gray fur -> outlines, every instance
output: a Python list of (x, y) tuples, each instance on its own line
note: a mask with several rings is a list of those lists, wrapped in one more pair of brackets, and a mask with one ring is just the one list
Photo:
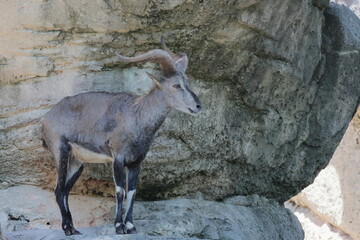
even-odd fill
[[(138, 96), (123, 92), (119, 93), (90, 92), (64, 98), (45, 115), (42, 122), (42, 130), (44, 143), (52, 153), (56, 162), (58, 177), (57, 187), (55, 191), (63, 219), (63, 228), (66, 235), (70, 235), (79, 233), (73, 227), (70, 211), (67, 204), (68, 193), (82, 172), (82, 162), (114, 161), (114, 178), (116, 187), (124, 189), (124, 167), (135, 173), (131, 175), (129, 191), (135, 192), (140, 165), (149, 149), (155, 134), (172, 108), (194, 115), (201, 111), (201, 105), (197, 96), (191, 91), (185, 72), (188, 60), (186, 54), (172, 56), (166, 51), (157, 49), (133, 58), (119, 55), (120, 60), (127, 62), (144, 62), (148, 61), (157, 62), (161, 65), (162, 73), (158, 78), (148, 74), (154, 82), (154, 86), (148, 94)], [(133, 226), (131, 213), (125, 220), (128, 222), (123, 222), (120, 210), (115, 223), (117, 233), (136, 233), (135, 227), (127, 230), (125, 226)], [(122, 208), (123, 194), (118, 196), (118, 209)], [(128, 212), (132, 212), (132, 205)]]

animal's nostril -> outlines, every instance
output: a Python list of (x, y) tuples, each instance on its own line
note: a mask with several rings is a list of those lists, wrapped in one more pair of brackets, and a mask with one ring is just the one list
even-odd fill
[(197, 110), (198, 109), (201, 109), (202, 108), (201, 105), (196, 105)]

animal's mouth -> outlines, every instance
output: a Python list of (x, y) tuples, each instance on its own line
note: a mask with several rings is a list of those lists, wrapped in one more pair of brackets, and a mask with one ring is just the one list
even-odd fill
[(189, 112), (193, 114), (195, 114), (197, 113), (190, 108), (188, 108)]
[(188, 108), (189, 113), (192, 115), (198, 115), (201, 111), (202, 109), (201, 108), (196, 110), (194, 110), (190, 108)]

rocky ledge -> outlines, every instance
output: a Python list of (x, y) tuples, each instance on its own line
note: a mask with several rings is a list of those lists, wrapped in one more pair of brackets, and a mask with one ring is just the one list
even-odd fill
[(53, 193), (34, 186), (17, 186), (0, 191), (0, 222), (8, 240), (55, 239), (100, 239), (126, 239), (130, 240), (145, 239), (206, 239), (219, 240), (232, 239), (240, 240), (263, 239), (283, 239), (292, 240), (303, 239), (303, 232), (300, 224), (292, 212), (276, 202), (256, 195), (232, 197), (221, 202), (216, 202), (197, 199), (178, 199), (149, 202), (136, 202), (134, 208), (134, 222), (140, 234), (123, 236), (115, 235), (113, 224), (115, 209), (115, 201), (111, 198), (97, 198), (85, 196), (71, 195), (69, 199), (74, 219), (74, 225), (79, 228), (82, 235), (66, 238), (60, 227), (60, 214), (54, 199)]

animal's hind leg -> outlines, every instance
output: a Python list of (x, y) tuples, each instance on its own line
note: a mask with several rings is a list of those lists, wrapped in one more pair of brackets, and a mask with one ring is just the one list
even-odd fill
[(83, 168), (82, 164), (77, 161), (71, 157), (70, 148), (69, 143), (61, 142), (59, 150), (59, 156), (57, 170), (58, 177), (57, 180), (57, 185), (55, 189), (56, 200), (61, 212), (62, 218), (62, 227), (64, 231), (67, 236), (76, 234), (80, 233), (74, 228), (72, 218), (69, 207), (68, 202), (68, 196), (71, 189), (77, 180), (80, 176), (82, 172)]
[(129, 168), (128, 167), (127, 182), (127, 192), (126, 194), (127, 198), (126, 202), (125, 223), (125, 233), (130, 234), (138, 233), (137, 232), (136, 228), (133, 223), (133, 215), (132, 217), (133, 209), (133, 205), (135, 196), (139, 173), (140, 173), (140, 164), (136, 165)]

